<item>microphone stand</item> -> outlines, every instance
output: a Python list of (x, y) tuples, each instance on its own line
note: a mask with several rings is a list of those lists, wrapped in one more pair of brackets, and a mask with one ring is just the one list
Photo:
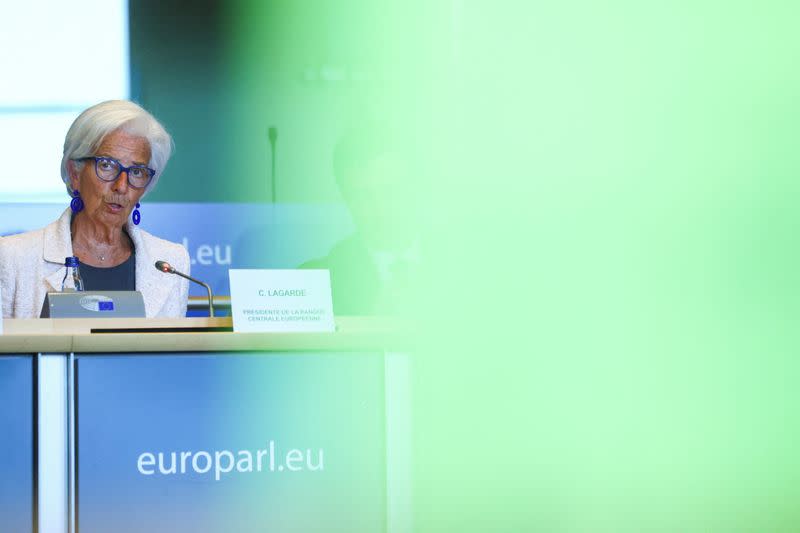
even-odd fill
[(173, 273), (186, 279), (196, 283), (202, 286), (207, 290), (208, 298), (209, 316), (214, 319), (213, 295), (211, 287), (206, 283), (185, 274), (174, 269), (172, 273)]
[(206, 288), (208, 294), (209, 314), (211, 318), (214, 318), (213, 295), (211, 288), (209, 285), (197, 279), (178, 271), (171, 265), (167, 262), (159, 259), (154, 265), (157, 270), (169, 274), (175, 274), (200, 285)]
[(271, 200), (274, 205), (277, 197), (276, 192), (276, 177), (275, 173), (276, 163), (276, 142), (278, 134), (277, 127), (269, 127), (268, 136), (270, 144), (271, 154)]

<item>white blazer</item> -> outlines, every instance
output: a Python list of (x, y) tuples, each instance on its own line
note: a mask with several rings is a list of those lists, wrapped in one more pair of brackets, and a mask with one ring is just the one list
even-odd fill
[[(60, 218), (42, 229), (0, 238), (0, 296), (2, 300), (2, 316), (6, 318), (38, 318), (47, 292), (60, 290), (65, 274), (65, 258), (73, 255), (70, 226), (71, 220), (71, 211), (68, 207)], [(140, 229), (129, 221), (125, 227), (135, 247), (135, 276), (136, 290), (143, 294), (146, 317), (183, 317), (186, 313), (188, 298), (188, 280), (158, 271), (154, 266), (155, 261), (162, 260), (169, 262), (179, 271), (189, 274), (190, 263), (187, 250), (181, 245), (158, 238)]]

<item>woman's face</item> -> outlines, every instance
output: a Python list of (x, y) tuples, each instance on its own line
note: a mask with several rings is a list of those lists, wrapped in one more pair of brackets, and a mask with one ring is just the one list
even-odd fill
[[(121, 228), (125, 224), (132, 210), (144, 192), (144, 188), (139, 189), (129, 186), (126, 172), (121, 172), (117, 179), (111, 182), (102, 181), (96, 174), (94, 161), (87, 159), (79, 172), (71, 165), (71, 187), (79, 192), (84, 204), (84, 212), (94, 223)], [(93, 155), (115, 158), (124, 166), (149, 164), (151, 153), (149, 143), (145, 138), (131, 135), (121, 130), (115, 130), (106, 137)]]

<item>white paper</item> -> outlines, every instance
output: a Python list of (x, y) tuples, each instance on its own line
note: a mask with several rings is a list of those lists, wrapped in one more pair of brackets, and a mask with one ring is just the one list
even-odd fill
[(330, 275), (328, 270), (251, 269), (231, 269), (229, 272), (233, 325), (235, 332), (333, 332), (335, 327), (332, 305)]

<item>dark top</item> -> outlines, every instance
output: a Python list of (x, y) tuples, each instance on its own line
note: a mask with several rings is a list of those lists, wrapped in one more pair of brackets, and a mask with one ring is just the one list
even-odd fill
[(135, 291), (135, 253), (132, 252), (129, 258), (124, 262), (117, 266), (105, 268), (103, 267), (95, 267), (81, 263), (79, 269), (81, 278), (83, 282), (83, 289), (86, 291), (110, 290), (121, 291)]

